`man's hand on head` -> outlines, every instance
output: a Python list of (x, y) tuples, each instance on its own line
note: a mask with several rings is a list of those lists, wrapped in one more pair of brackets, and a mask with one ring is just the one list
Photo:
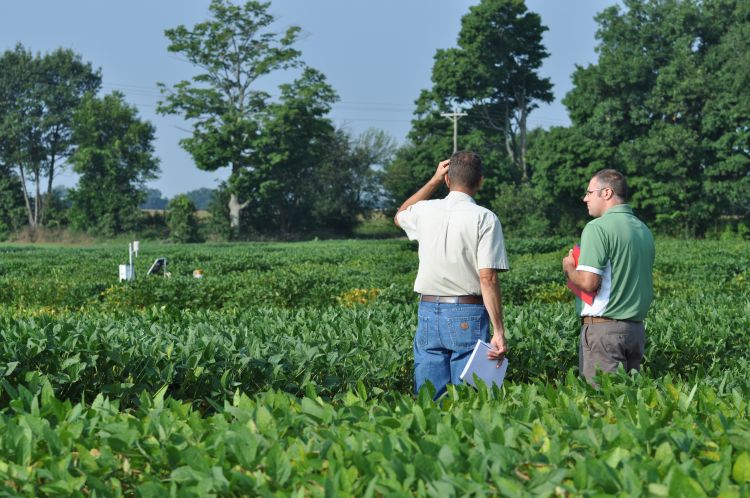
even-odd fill
[(440, 162), (437, 167), (435, 172), (432, 178), (432, 182), (440, 184), (444, 181), (445, 176), (448, 172), (450, 163), (450, 159), (447, 159)]

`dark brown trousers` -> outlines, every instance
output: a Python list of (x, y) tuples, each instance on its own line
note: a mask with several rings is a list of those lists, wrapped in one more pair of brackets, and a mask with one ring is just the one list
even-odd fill
[(594, 324), (583, 324), (581, 328), (579, 351), (579, 371), (590, 383), (598, 368), (604, 372), (615, 372), (621, 363), (626, 371), (639, 370), (644, 353), (645, 345), (645, 328), (643, 322), (619, 321), (611, 321)]

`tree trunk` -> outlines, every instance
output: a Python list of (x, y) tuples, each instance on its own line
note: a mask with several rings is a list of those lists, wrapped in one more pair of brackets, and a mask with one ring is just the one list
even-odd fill
[(40, 193), (41, 193), (40, 184), (41, 180), (40, 175), (40, 165), (37, 165), (36, 170), (34, 175), (35, 181), (35, 191), (34, 214), (34, 224), (35, 226), (39, 225), (39, 215), (41, 202)]
[(514, 152), (513, 135), (512, 127), (510, 122), (511, 118), (508, 108), (506, 104), (505, 111), (505, 125), (504, 129), (505, 139), (505, 143), (506, 151), (510, 159), (511, 159), (515, 164), (516, 160)]
[(39, 224), (44, 225), (46, 212), (52, 197), (52, 191), (53, 181), (55, 170), (55, 166), (56, 158), (54, 149), (53, 149), (49, 168), (48, 177), (47, 192), (42, 204), (40, 213), (39, 218)]
[(522, 173), (521, 182), (526, 183), (529, 181), (530, 175), (527, 164), (525, 159), (527, 146), (526, 144), (527, 136), (527, 119), (529, 111), (526, 102), (527, 101), (525, 88), (520, 89), (520, 95), (517, 95), (519, 117), (518, 124), (519, 141), (517, 153), (517, 163)]
[(521, 183), (526, 183), (529, 181), (530, 177), (527, 164), (525, 159), (527, 146), (526, 147), (527, 131), (526, 125), (527, 121), (527, 116), (528, 112), (525, 106), (522, 106), (520, 110), (521, 111), (519, 131), (520, 139), (519, 163), (522, 173)]
[(244, 203), (239, 203), (238, 197), (236, 193), (231, 193), (229, 203), (228, 202), (230, 221), (230, 225), (232, 232), (235, 237), (239, 236), (240, 232), (240, 216), (241, 210), (245, 208), (249, 203), (249, 201), (245, 201)]
[(19, 164), (19, 171), (21, 179), (21, 185), (28, 216), (29, 224), (32, 230), (36, 229), (35, 228), (35, 223), (28, 193), (26, 186), (26, 180), (23, 166)]

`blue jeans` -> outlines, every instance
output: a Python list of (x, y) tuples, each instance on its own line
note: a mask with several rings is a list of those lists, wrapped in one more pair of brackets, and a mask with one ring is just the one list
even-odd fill
[(483, 304), (452, 304), (428, 302), (420, 302), (418, 310), (418, 325), (413, 345), (415, 366), (415, 393), (419, 390), (426, 381), (430, 381), (436, 389), (436, 398), (445, 392), (447, 384), (459, 384), (461, 381), (459, 377), (479, 338), (485, 342), (489, 335), (489, 316)]

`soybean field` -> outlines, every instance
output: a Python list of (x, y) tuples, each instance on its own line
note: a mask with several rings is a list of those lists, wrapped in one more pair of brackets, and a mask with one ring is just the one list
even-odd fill
[[(500, 277), (510, 351), (508, 375), (502, 389), (454, 387), (437, 403), (428, 391), (412, 394), (412, 340), (416, 324), (416, 295), (411, 291), (417, 266), (416, 246), (404, 240), (189, 245), (142, 243), (134, 281), (118, 282), (117, 266), (128, 258), (121, 245), (82, 247), (0, 245), (0, 496), (198, 496), (330, 497), (341, 496), (750, 496), (750, 246), (744, 241), (658, 240), (654, 278), (655, 300), (647, 319), (647, 349), (642, 373), (603, 376), (595, 390), (577, 376), (578, 323), (559, 263), (574, 241), (565, 239), (508, 240), (511, 270)], [(156, 257), (166, 257), (168, 275), (145, 275)]]

